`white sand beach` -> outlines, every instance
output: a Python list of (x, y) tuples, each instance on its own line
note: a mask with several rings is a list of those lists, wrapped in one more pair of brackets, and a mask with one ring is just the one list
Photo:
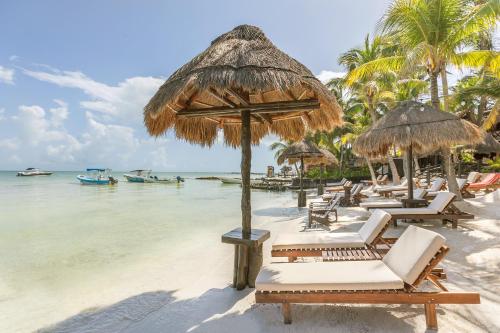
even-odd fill
[[(232, 247), (222, 243), (211, 234), (192, 247), (182, 248), (167, 260), (156, 260), (156, 272), (135, 272), (128, 275), (117, 272), (111, 275), (102, 276), (102, 281), (88, 290), (87, 296), (83, 299), (69, 299), (65, 306), (75, 313), (39, 330), (43, 332), (124, 332), (128, 333), (163, 332), (408, 332), (426, 332), (425, 320), (422, 306), (394, 305), (390, 306), (348, 305), (293, 305), (293, 324), (283, 325), (280, 307), (276, 305), (254, 304), (254, 288), (237, 291), (230, 286), (233, 255)], [(451, 250), (442, 264), (449, 277), (445, 284), (450, 290), (477, 291), (481, 296), (481, 305), (442, 305), (438, 307), (438, 323), (441, 332), (500, 332), (500, 221), (498, 217), (499, 209), (498, 192), (460, 203), (462, 208), (477, 215), (474, 221), (460, 221), (458, 229), (454, 230), (449, 226), (443, 227), (439, 221), (429, 222), (418, 225), (443, 234)], [(307, 210), (295, 208), (296, 202), (289, 197), (286, 201), (269, 202), (267, 207), (253, 209), (253, 227), (271, 230), (271, 239), (264, 244), (265, 262), (270, 262), (270, 246), (274, 237), (281, 232), (322, 232), (318, 230), (304, 231)], [(331, 225), (331, 230), (357, 230), (368, 216), (362, 208), (341, 208), (338, 222)], [(388, 231), (388, 236), (397, 236), (405, 230), (405, 224), (401, 223), (397, 229), (391, 227)], [(134, 290), (142, 290), (142, 292), (119, 298)], [(150, 260), (145, 254), (144, 261)]]

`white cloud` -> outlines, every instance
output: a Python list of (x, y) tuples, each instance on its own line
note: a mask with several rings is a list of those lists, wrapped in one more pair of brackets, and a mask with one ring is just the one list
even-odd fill
[(51, 120), (52, 125), (55, 127), (61, 127), (63, 123), (68, 117), (69, 113), (68, 109), (68, 105), (64, 101), (57, 99), (52, 100), (59, 106), (54, 108), (49, 109), (49, 111), (52, 115)]
[(17, 61), (19, 58), (20, 57), (16, 55), (12, 55), (9, 57), (9, 61)]
[(12, 69), (7, 68), (2, 66), (0, 66), (0, 83), (13, 84), (14, 84), (14, 75), (15, 71)]
[(142, 123), (142, 109), (158, 88), (164, 81), (163, 79), (151, 77), (135, 77), (129, 78), (119, 83), (115, 86), (105, 84), (94, 80), (81, 72), (75, 71), (61, 71), (57, 70), (43, 71), (35, 71), (24, 69), (23, 73), (41, 81), (52, 83), (62, 87), (74, 88), (82, 90), (92, 100), (80, 101), (80, 107), (97, 112), (126, 123)]
[(345, 76), (346, 73), (344, 72), (338, 72), (326, 70), (322, 70), (316, 77), (323, 83), (325, 84), (329, 82), (331, 79), (335, 78), (339, 78)]
[(0, 140), (0, 149), (13, 150), (17, 150), (19, 147), (20, 142), (19, 141), (17, 138), (7, 138), (9, 139), (4, 139)]

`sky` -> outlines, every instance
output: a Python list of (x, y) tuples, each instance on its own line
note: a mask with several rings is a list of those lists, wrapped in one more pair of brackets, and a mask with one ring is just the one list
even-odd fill
[[(240, 24), (252, 24), (260, 27), (276, 46), (305, 65), (323, 81), (344, 72), (337, 62), (338, 55), (352, 47), (359, 46), (367, 33), (373, 33), (377, 22), (388, 6), (388, 0), (316, 0), (312, 1), (276, 0), (228, 1), (224, 0), (198, 1), (122, 0), (38, 1), (1, 0), (0, 5), (0, 120), (0, 170), (14, 170), (35, 167), (51, 170), (81, 170), (87, 167), (106, 167), (118, 170), (149, 168), (158, 171), (226, 172), (239, 170), (241, 151), (226, 146), (221, 142), (209, 149), (177, 140), (171, 131), (161, 138), (151, 138), (143, 126), (142, 109), (161, 84), (178, 68), (208, 47), (213, 39)], [(278, 138), (269, 136), (253, 148), (252, 172), (264, 172), (267, 165), (277, 165), (268, 146)]]

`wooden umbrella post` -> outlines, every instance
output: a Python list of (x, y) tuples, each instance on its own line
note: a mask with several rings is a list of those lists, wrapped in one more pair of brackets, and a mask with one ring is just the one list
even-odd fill
[(300, 190), (298, 196), (298, 207), (305, 207), (306, 205), (306, 196), (304, 191), (303, 190), (303, 184), (304, 164), (304, 159), (302, 154), (300, 159), (301, 161), (300, 180)]
[(409, 200), (413, 200), (413, 156), (412, 145), (410, 144), (407, 151), (407, 167), (408, 173), (407, 178), (408, 176), (407, 182), (408, 180), (408, 198)]
[(323, 183), (322, 182), (323, 168), (323, 164), (320, 164), (320, 175), (319, 184), (317, 190), (317, 195), (323, 195), (324, 191)]

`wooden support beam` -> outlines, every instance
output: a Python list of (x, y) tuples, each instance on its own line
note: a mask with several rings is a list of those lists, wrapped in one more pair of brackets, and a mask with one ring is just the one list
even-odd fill
[(257, 303), (348, 303), (371, 304), (480, 304), (480, 294), (473, 292), (387, 292), (365, 291), (350, 292), (346, 291), (332, 292), (289, 292), (269, 293), (257, 291), (255, 295)]
[(218, 94), (216, 90), (212, 88), (211, 88), (206, 91), (213, 97), (223, 104), (229, 107), (234, 108), (236, 107), (236, 105), (222, 96)]
[(317, 99), (311, 99), (309, 100), (279, 102), (275, 102), (256, 104), (250, 104), (247, 106), (225, 107), (217, 107), (202, 109), (184, 109), (177, 112), (178, 117), (179, 116), (193, 117), (208, 116), (239, 115), (241, 111), (250, 111), (250, 113), (257, 113), (261, 114), (272, 113), (285, 113), (317, 109), (321, 106)]
[(302, 99), (306, 94), (307, 92), (307, 90), (304, 90), (299, 96), (297, 99), (298, 100)]
[(238, 100), (241, 105), (246, 106), (250, 105), (250, 102), (243, 96), (239, 93), (230, 88), (227, 88), (226, 91), (229, 95), (233, 96), (234, 98)]

